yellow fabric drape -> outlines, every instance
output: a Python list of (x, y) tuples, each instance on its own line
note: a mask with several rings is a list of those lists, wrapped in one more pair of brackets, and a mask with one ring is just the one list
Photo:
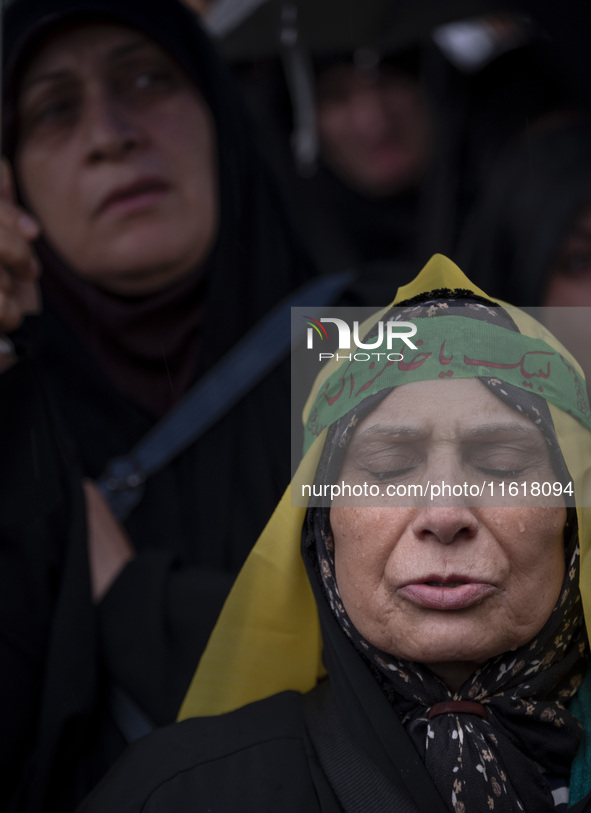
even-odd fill
[[(316, 605), (300, 553), (302, 527), (306, 508), (291, 506), (291, 486), (286, 492), (245, 564), (228, 598), (202, 658), (179, 714), (179, 719), (219, 714), (288, 689), (306, 692), (325, 674), (321, 658), (322, 641)], [(561, 449), (575, 484), (581, 548), (581, 591), (586, 619), (591, 619), (591, 508), (580, 506), (591, 506), (591, 433), (565, 412), (549, 404)], [(483, 297), (488, 296), (473, 284), (454, 263), (441, 255), (435, 255), (412, 282), (400, 288), (392, 305), (425, 292), (444, 288), (469, 290)], [(571, 360), (571, 356), (543, 326), (521, 311), (503, 303), (523, 334), (544, 339)], [(309, 449), (294, 478), (299, 483), (312, 483), (325, 439), (324, 432)], [(334, 360), (320, 373), (304, 411), (306, 416), (320, 386), (340, 363)], [(364, 324), (361, 336), (385, 313), (381, 310)]]

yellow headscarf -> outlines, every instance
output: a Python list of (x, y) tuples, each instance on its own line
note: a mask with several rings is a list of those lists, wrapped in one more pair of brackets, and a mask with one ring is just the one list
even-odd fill
[[(316, 605), (301, 556), (301, 532), (307, 508), (291, 506), (291, 485), (284, 495), (244, 566), (228, 598), (202, 658), (179, 714), (179, 719), (220, 714), (285, 690), (309, 691), (325, 673), (321, 658), (322, 640)], [(563, 456), (575, 485), (581, 554), (580, 584), (585, 617), (591, 619), (591, 506), (591, 466), (591, 433), (566, 412), (548, 403)], [(488, 296), (471, 283), (454, 263), (440, 255), (435, 255), (411, 283), (398, 289), (393, 305), (423, 293), (440, 289), (465, 289), (483, 297)], [(522, 311), (502, 303), (523, 335), (542, 339), (560, 352), (581, 373), (580, 367), (564, 347), (541, 325)], [(295, 475), (294, 482), (313, 483), (326, 435), (326, 429), (310, 447)], [(320, 386), (338, 366), (339, 362), (330, 363), (319, 376), (304, 411), (306, 416)], [(362, 327), (361, 336), (384, 314), (382, 310)]]

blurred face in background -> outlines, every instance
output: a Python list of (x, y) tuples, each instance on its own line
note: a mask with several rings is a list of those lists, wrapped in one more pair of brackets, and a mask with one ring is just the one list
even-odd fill
[(425, 172), (432, 153), (432, 123), (425, 97), (416, 79), (399, 69), (387, 64), (361, 70), (354, 63), (342, 62), (320, 71), (317, 78), (317, 121), (322, 154), (327, 164), (347, 185), (368, 196), (384, 196), (404, 191), (417, 185)]
[(552, 266), (550, 278), (546, 292), (544, 305), (557, 306), (591, 306), (591, 206), (587, 206), (579, 215)]
[(24, 71), (19, 96), (19, 140), (16, 159), (17, 179), (26, 204), (40, 221), (44, 235), (54, 249), (79, 276), (121, 295), (141, 295), (165, 288), (199, 265), (209, 253), (217, 233), (218, 219), (216, 137), (212, 115), (197, 87), (167, 52), (140, 31), (114, 24), (96, 23), (67, 27), (46, 40)]

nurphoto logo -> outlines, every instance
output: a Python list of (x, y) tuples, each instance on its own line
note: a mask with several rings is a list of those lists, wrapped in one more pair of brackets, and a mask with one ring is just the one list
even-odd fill
[[(325, 325), (335, 325), (338, 332), (338, 350), (351, 350), (352, 343), (358, 350), (374, 352), (355, 352), (347, 355), (336, 354), (338, 360), (347, 360), (367, 361), (385, 358), (389, 361), (403, 360), (403, 354), (399, 352), (392, 352), (395, 341), (401, 341), (411, 349), (418, 350), (417, 346), (410, 340), (417, 332), (417, 325), (411, 322), (391, 320), (385, 323), (381, 320), (377, 324), (377, 334), (369, 341), (362, 341), (359, 335), (359, 321), (354, 321), (352, 329), (344, 319), (329, 317), (323, 317), (318, 320), (310, 317), (304, 316), (307, 326), (307, 350), (314, 350), (314, 341), (326, 341), (330, 338)], [(334, 353), (319, 352), (319, 362), (336, 357)], [(378, 348), (383, 347), (385, 337), (385, 349), (389, 352), (375, 352)]]

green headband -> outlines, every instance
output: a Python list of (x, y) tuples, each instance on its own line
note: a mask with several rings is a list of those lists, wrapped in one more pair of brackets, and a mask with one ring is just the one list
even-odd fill
[(305, 452), (324, 428), (334, 423), (369, 396), (384, 389), (418, 381), (457, 378), (486, 377), (509, 383), (525, 391), (539, 395), (574, 417), (591, 431), (591, 414), (584, 381), (569, 361), (555, 348), (540, 338), (533, 338), (495, 324), (464, 316), (450, 315), (414, 319), (406, 312), (404, 318), (417, 325), (417, 332), (411, 337), (416, 350), (400, 341), (388, 348), (386, 330), (380, 346), (356, 351), (339, 351), (344, 362), (323, 384), (314, 402), (305, 427)]

